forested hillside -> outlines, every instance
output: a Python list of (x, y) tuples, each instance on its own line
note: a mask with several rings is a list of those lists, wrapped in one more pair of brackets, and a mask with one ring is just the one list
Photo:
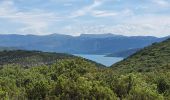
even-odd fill
[[(155, 43), (150, 46), (143, 49), (139, 51), (133, 55), (116, 64), (112, 65), (111, 69), (116, 73), (119, 75), (124, 74), (122, 75), (126, 75), (130, 73), (133, 73), (142, 75), (143, 79), (147, 81), (147, 83), (155, 85), (155, 89), (156, 88), (158, 93), (163, 95), (165, 100), (170, 100), (170, 39), (167, 40), (160, 43)], [(150, 99), (153, 100), (158, 100), (156, 99)], [(150, 100), (149, 98), (148, 100)]]
[[(170, 100), (170, 68), (169, 64), (170, 44), (170, 40), (167, 40), (161, 43), (157, 43), (140, 51), (121, 62), (114, 65), (110, 68), (99, 67), (96, 63), (77, 57), (70, 59), (61, 59), (54, 63), (45, 65), (46, 64), (36, 66), (28, 67), (24, 67), (21, 65), (15, 64), (11, 64), (13, 65), (7, 63), (2, 65), (0, 71), (0, 98), (6, 100), (4, 99), (17, 100), (26, 100), (24, 99), (33, 100)], [(46, 58), (51, 57), (45, 53), (41, 52), (41, 55), (45, 55)], [(32, 55), (37, 55), (38, 52)]]
[[(4, 65), (9, 64), (19, 65), (24, 67), (28, 67), (44, 65), (50, 65), (58, 61), (59, 60), (65, 59), (69, 59), (80, 58), (72, 55), (61, 53), (45, 52), (38, 51), (34, 51), (18, 50), (10, 50), (8, 51), (4, 50), (6, 51), (1, 51), (0, 54), (0, 65)], [(85, 60), (95, 64), (101, 67), (101, 66), (104, 67), (104, 66), (93, 61), (86, 59)]]
[(133, 71), (140, 72), (147, 72), (162, 71), (160, 70), (165, 71), (170, 71), (170, 39), (169, 39), (165, 41), (160, 43), (156, 43), (152, 44), (152, 46), (147, 47), (141, 50), (133, 55), (122, 61), (117, 63), (118, 64), (113, 65), (112, 68), (128, 72), (135, 72)]
[(123, 51), (121, 51), (113, 53), (106, 55), (108, 57), (127, 57), (135, 53), (141, 49), (137, 48), (134, 48), (136, 49), (130, 49)]
[[(1, 67), (0, 74), (0, 99), (21, 100), (59, 100), (80, 100), (84, 99), (89, 100), (116, 100), (120, 99), (120, 100), (124, 99), (129, 100), (162, 100), (168, 98), (163, 96), (162, 91), (160, 94), (155, 83), (149, 83), (146, 77), (140, 74), (133, 74), (119, 75), (108, 69), (104, 68), (100, 68), (95, 65), (84, 60), (79, 58), (75, 59), (61, 60), (56, 63), (52, 65), (45, 66), (39, 66), (31, 67), (27, 69), (19, 66), (9, 65), (5, 65)], [(165, 95), (169, 95), (168, 93)]]
[(14, 50), (12, 51), (4, 51), (0, 52), (0, 65), (11, 64), (17, 64), (21, 65), (25, 67), (27, 66), (31, 66), (46, 65), (51, 64), (55, 62), (60, 59), (66, 59), (73, 58), (73, 56), (71, 55), (59, 53), (51, 53), (36, 51), (30, 51), (18, 50)]

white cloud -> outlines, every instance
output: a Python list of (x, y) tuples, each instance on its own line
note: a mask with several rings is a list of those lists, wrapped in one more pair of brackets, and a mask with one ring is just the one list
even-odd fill
[(144, 15), (146, 16), (137, 16), (130, 19), (127, 19), (124, 21), (125, 22), (112, 27), (112, 32), (120, 33), (124, 35), (145, 35), (156, 36), (161, 37), (170, 35), (170, 18), (169, 16), (165, 16), (153, 15), (148, 16)]
[(116, 12), (103, 11), (99, 10), (96, 10), (92, 11), (93, 16), (98, 17), (109, 17), (118, 15), (118, 13)]
[(170, 5), (168, 1), (169, 0), (151, 0), (152, 2), (162, 7), (169, 7)]
[(116, 11), (112, 10), (97, 10), (97, 8), (103, 5), (104, 5), (105, 2), (110, 0), (94, 0), (94, 2), (90, 5), (88, 5), (74, 12), (73, 11), (69, 17), (70, 18), (75, 18), (83, 16), (88, 15), (95, 17), (108, 17), (123, 16), (129, 16), (133, 14), (133, 11), (129, 9), (124, 9), (120, 11), (114, 10)]
[(118, 17), (116, 16), (120, 17), (124, 17), (131, 16), (134, 14), (132, 10), (128, 9), (122, 9), (124, 10), (116, 11), (105, 11), (99, 10), (95, 10), (91, 12), (92, 16), (97, 17)]
[(72, 6), (74, 4), (70, 3), (64, 3), (64, 6)]
[(23, 24), (23, 28), (22, 26), (18, 31), (24, 33), (29, 33), (44, 34), (48, 28), (49, 25), (56, 21), (58, 21), (62, 19), (59, 17), (57, 17), (57, 15), (53, 13), (47, 12), (45, 12), (41, 10), (34, 10), (36, 9), (29, 11), (21, 11), (16, 7), (15, 6), (14, 2), (9, 0), (8, 0), (6, 1), (1, 2), (0, 7), (0, 18), (3, 19), (9, 20), (13, 23), (19, 24)]
[[(122, 1), (118, 0), (92, 0), (91, 4), (82, 7), (75, 4), (78, 0), (50, 0), (49, 4), (48, 4), (47, 8), (41, 9), (37, 9), (31, 7), (26, 10), (19, 7), (24, 7), (25, 0), (4, 0), (0, 2), (0, 20), (10, 22), (9, 27), (12, 25), (20, 26), (16, 28), (17, 32), (20, 33), (20, 32), (25, 34), (29, 33), (34, 34), (48, 34), (49, 32), (53, 32), (68, 33), (72, 35), (78, 35), (82, 33), (110, 33), (128, 35), (148, 35), (163, 36), (170, 35), (170, 17), (166, 11), (170, 4), (167, 0), (148, 0), (147, 3), (145, 2), (139, 6), (138, 4), (136, 8), (131, 7), (133, 4), (133, 2), (128, 2), (129, 6), (123, 5), (123, 8), (121, 4)], [(65, 6), (69, 6), (76, 5), (75, 8), (69, 7), (71, 9), (65, 9), (66, 7), (61, 9), (58, 7), (51, 9), (50, 3), (55, 3), (51, 6), (53, 8), (55, 4), (61, 4)], [(110, 4), (109, 7), (106, 7), (108, 3), (111, 3), (114, 5), (114, 1), (116, 6), (113, 9)], [(22, 1), (22, 5), (18, 6), (17, 1)], [(116, 1), (120, 1), (120, 6), (116, 5)], [(76, 6), (80, 8), (75, 11)], [(44, 11), (45, 9), (49, 11), (50, 10), (51, 12)], [(156, 13), (162, 11), (165, 13)], [(88, 20), (84, 20), (87, 18)]]
[(111, 33), (116, 34), (120, 34), (128, 36), (135, 36), (139, 35), (144, 36), (155, 36), (162, 37), (170, 35), (170, 17), (166, 16), (159, 16), (154, 15), (150, 16), (138, 16), (131, 18), (126, 19), (121, 23), (120, 23), (113, 25), (108, 25), (103, 23), (96, 25), (88, 25), (84, 24), (70, 25), (60, 30), (65, 33), (71, 33), (73, 35), (79, 35), (83, 33), (89, 34), (91, 33), (95, 34)]
[(99, 6), (102, 5), (103, 1), (101, 0), (94, 0), (94, 2), (90, 5), (84, 7), (76, 11), (71, 14), (70, 18), (74, 18), (86, 15), (87, 14), (93, 12), (94, 9)]

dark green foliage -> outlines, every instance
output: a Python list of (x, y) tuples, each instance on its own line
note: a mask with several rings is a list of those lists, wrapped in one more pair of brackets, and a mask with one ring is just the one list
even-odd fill
[(6, 98), (17, 99), (21, 99), (28, 98), (29, 100), (46, 99), (67, 99), (79, 100), (80, 98), (89, 99), (96, 99), (94, 98), (103, 99), (107, 99), (111, 100), (112, 99), (117, 98), (113, 91), (109, 88), (109, 86), (103, 84), (103, 83), (96, 79), (96, 75), (104, 69), (100, 69), (93, 64), (85, 61), (85, 60), (78, 58), (77, 59), (63, 60), (59, 61), (56, 63), (52, 65), (48, 66), (33, 67), (28, 69), (25, 69), (21, 67), (7, 65), (9, 66), (3, 66), (3, 67), (0, 71), (0, 78), (3, 80), (0, 80), (0, 94), (1, 98), (6, 99)]
[[(44, 66), (37, 66), (28, 68), (28, 69), (18, 66), (11, 65), (3, 66), (0, 72), (0, 97), (3, 99), (12, 99), (23, 100), (27, 99), (32, 100), (58, 100), (56, 99), (65, 100), (78, 100), (82, 99), (93, 100), (117, 100), (118, 98), (121, 100), (125, 99), (128, 100), (163, 100), (163, 94), (167, 99), (170, 92), (159, 93), (159, 87), (158, 83), (157, 78), (150, 77), (149, 79), (156, 80), (151, 82), (146, 79), (147, 75), (137, 74), (133, 74), (119, 75), (114, 74), (114, 72), (109, 69), (105, 68), (96, 67), (96, 65), (79, 58), (75, 59), (60, 60), (52, 65)], [(168, 92), (168, 89), (164, 90)]]
[(162, 79), (159, 79), (157, 84), (158, 90), (159, 93), (163, 93), (167, 92), (168, 89), (169, 91), (170, 86), (163, 77)]

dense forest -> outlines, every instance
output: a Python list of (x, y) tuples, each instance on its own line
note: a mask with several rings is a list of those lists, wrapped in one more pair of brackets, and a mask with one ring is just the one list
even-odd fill
[[(18, 54), (22, 52), (17, 50), (18, 53), (12, 53), (9, 57), (10, 53), (15, 51), (9, 51), (5, 54), (6, 51), (0, 53), (1, 60), (0, 79), (0, 98), (3, 100), (170, 100), (170, 39), (160, 43), (156, 43), (139, 51), (133, 55), (114, 65), (110, 68), (102, 67), (95, 63), (79, 57), (69, 56), (70, 58), (65, 57), (53, 62), (49, 64), (32, 64), (28, 67), (25, 67), (25, 63), (30, 62), (38, 52), (34, 51), (31, 52), (32, 57), (28, 56), (31, 53), (29, 51), (22, 51), (27, 56), (23, 58), (23, 54)], [(52, 56), (49, 58), (49, 53), (40, 52), (41, 55), (38, 54), (38, 59), (43, 58), (47, 61), (50, 61)], [(21, 59), (16, 60), (8, 61), (11, 63), (3, 63), (7, 61), (4, 55), (8, 55), (8, 59), (17, 57)], [(36, 60), (36, 62), (42, 62), (45, 60)], [(58, 55), (53, 58), (57, 57)], [(22, 57), (19, 56), (22, 55)]]
[(113, 69), (117, 69), (122, 71), (131, 72), (147, 72), (164, 71), (168, 71), (170, 68), (170, 39), (169, 39), (159, 43), (155, 43), (148, 47), (146, 47), (133, 55), (116, 64), (115, 63), (112, 67)]

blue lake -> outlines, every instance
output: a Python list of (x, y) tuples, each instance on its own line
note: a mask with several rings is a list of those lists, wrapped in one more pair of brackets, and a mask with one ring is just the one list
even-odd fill
[(74, 54), (75, 56), (79, 56), (90, 60), (94, 61), (98, 63), (100, 63), (106, 66), (110, 66), (115, 63), (120, 61), (124, 59), (120, 57), (107, 57), (104, 55), (97, 55), (83, 54)]

